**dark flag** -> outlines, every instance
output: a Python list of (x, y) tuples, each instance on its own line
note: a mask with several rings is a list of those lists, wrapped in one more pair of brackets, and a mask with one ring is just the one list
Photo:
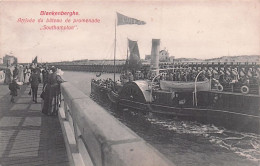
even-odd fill
[(37, 56), (36, 56), (32, 62), (33, 63), (38, 63)]
[(139, 50), (138, 46), (137, 41), (133, 41), (129, 39), (128, 40), (129, 45), (130, 57), (133, 56), (140, 58)]
[(133, 24), (142, 25), (146, 24), (146, 22), (139, 20), (137, 20), (137, 19), (126, 16), (119, 13), (117, 13), (117, 25)]
[(137, 41), (133, 41), (128, 39), (128, 42), (130, 54), (128, 65), (131, 68), (137, 70), (141, 67), (141, 63), (140, 58), (139, 50), (138, 46)]

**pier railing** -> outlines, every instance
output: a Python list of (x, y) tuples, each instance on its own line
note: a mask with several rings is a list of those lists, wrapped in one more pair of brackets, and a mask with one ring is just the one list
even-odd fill
[(59, 117), (63, 132), (66, 145), (67, 151), (71, 165), (102, 166), (128, 166), (133, 165), (138, 166), (165, 166), (174, 165), (159, 152), (147, 143), (145, 141), (107, 112), (102, 107), (98, 105), (87, 96), (67, 82), (62, 84), (61, 89), (64, 100), (64, 107), (59, 110)]
[(63, 70), (77, 71), (94, 72), (111, 73), (121, 73), (119, 72), (123, 71), (124, 65), (115, 65), (117, 66), (109, 65), (63, 65), (55, 64), (55, 66)]
[[(203, 70), (212, 70), (219, 73), (221, 70), (225, 73), (230, 73), (234, 70), (235, 70), (240, 74), (241, 72), (247, 75), (253, 72), (254, 71), (260, 72), (260, 64), (256, 62), (252, 63), (244, 62), (245, 63), (239, 62), (215, 62), (209, 63), (211, 62), (205, 62), (197, 63), (189, 62), (177, 63), (161, 62), (159, 65), (161, 69), (168, 68), (189, 68), (189, 69), (198, 71)], [(89, 65), (63, 64), (48, 64), (50, 65), (54, 65), (59, 68), (63, 70), (80, 71), (92, 72), (96, 72), (113, 73), (113, 72), (120, 73), (125, 69), (125, 65), (115, 65), (117, 66), (109, 65), (103, 65), (99, 64), (93, 65)], [(148, 71), (150, 70), (150, 65), (148, 64), (143, 64), (141, 70)]]

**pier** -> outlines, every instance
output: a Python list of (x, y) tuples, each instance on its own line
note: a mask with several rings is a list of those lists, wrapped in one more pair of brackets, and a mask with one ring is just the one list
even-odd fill
[[(69, 162), (64, 141), (63, 135), (58, 118), (57, 117), (47, 116), (41, 113), (41, 102), (37, 103), (33, 103), (31, 100), (31, 96), (28, 95), (30, 88), (29, 86), (21, 86), (21, 90), (15, 100), (15, 103), (11, 103), (10, 100), (8, 85), (0, 85), (0, 166), (22, 166), (43, 165), (68, 166)], [(39, 92), (41, 91), (43, 85), (40, 85)]]
[[(248, 75), (248, 72), (255, 71), (255, 70), (260, 71), (260, 64), (257, 62), (250, 63), (246, 62), (242, 63), (242, 62), (203, 62), (199, 63), (195, 62), (182, 62), (174, 63), (166, 62), (162, 62), (158, 65), (161, 69), (166, 68), (185, 68), (193, 70), (209, 70), (214, 71), (218, 73), (222, 70), (226, 75), (227, 71), (229, 73), (233, 71), (231, 70), (236, 70), (240, 75), (240, 72), (245, 73), (243, 74)], [(73, 64), (68, 64), (50, 63), (49, 66), (53, 65), (63, 70), (76, 71), (95, 72), (114, 73), (112, 72), (120, 73), (125, 69), (125, 65), (106, 65), (96, 64), (91, 65)], [(150, 65), (148, 64), (143, 64), (141, 70), (146, 71), (150, 70)]]

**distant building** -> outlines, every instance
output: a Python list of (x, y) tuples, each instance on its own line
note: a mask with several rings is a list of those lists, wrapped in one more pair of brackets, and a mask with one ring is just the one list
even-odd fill
[[(162, 62), (170, 62), (171, 61), (172, 62), (169, 56), (169, 55), (168, 51), (164, 49), (164, 50), (159, 51), (159, 61)], [(145, 59), (146, 61), (150, 61), (151, 59), (151, 55), (145, 55)], [(174, 59), (174, 56), (173, 57)]]
[(171, 56), (169, 57), (170, 61), (170, 62), (174, 63), (175, 61), (175, 56)]
[(3, 64), (3, 58), (0, 58), (0, 64)]
[(165, 50), (161, 50), (159, 53), (159, 61), (162, 62), (169, 62), (170, 60), (168, 51), (164, 49)]
[(14, 56), (8, 55), (6, 54), (3, 58), (3, 64), (7, 66), (11, 66), (12, 65), (17, 64), (17, 58)]

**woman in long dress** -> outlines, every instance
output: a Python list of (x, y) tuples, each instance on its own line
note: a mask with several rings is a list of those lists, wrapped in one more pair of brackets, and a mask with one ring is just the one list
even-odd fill
[(57, 76), (57, 69), (53, 67), (51, 68), (51, 72), (48, 76), (48, 79), (47, 83), (44, 88), (44, 93), (43, 98), (44, 102), (42, 110), (42, 113), (49, 115), (57, 115), (57, 112), (59, 103), (58, 99), (59, 100), (60, 87), (60, 83), (64, 82), (59, 74)]
[(27, 68), (25, 70), (25, 78), (24, 83), (29, 83), (29, 79), (31, 75), (31, 69)]
[(24, 69), (22, 65), (20, 65), (18, 71), (19, 69), (18, 76), (18, 82), (24, 82), (24, 70), (23, 72)]
[(4, 83), (6, 84), (10, 84), (11, 83), (13, 78), (13, 74), (11, 68), (12, 67), (8, 67), (5, 71), (5, 78)]

